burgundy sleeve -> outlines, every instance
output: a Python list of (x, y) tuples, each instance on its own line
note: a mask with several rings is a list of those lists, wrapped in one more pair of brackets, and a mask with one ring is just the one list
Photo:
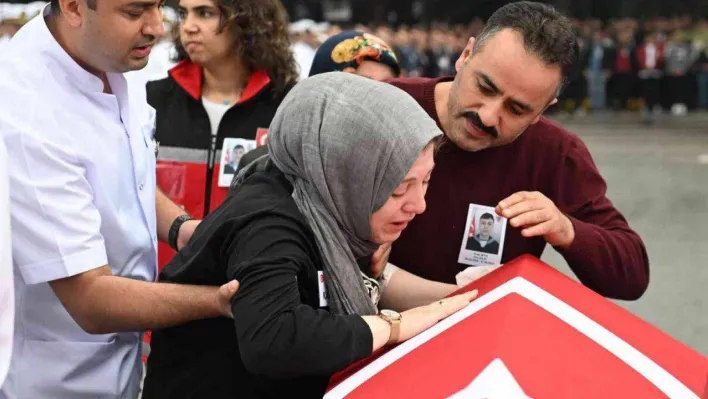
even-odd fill
[(606, 184), (596, 167), (587, 148), (580, 139), (574, 137), (558, 169), (557, 176), (557, 207), (568, 215), (575, 229), (575, 238), (571, 246), (565, 249), (556, 248), (566, 260), (573, 271), (583, 284), (606, 297), (625, 300), (637, 300), (646, 291), (649, 281), (649, 262), (645, 247), (639, 235), (631, 229), (626, 220), (606, 196)]

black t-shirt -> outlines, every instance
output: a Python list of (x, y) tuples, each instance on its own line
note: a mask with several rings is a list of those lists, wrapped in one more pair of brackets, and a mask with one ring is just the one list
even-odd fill
[(320, 307), (318, 277), (322, 263), (313, 234), (291, 197), (292, 187), (279, 170), (272, 167), (255, 172), (200, 224), (192, 240), (166, 267), (159, 278), (164, 282), (206, 285), (220, 285), (231, 279), (239, 279), (240, 287), (232, 303), (234, 319), (220, 318), (195, 321), (171, 328), (153, 331), (143, 399), (163, 398), (243, 398), (322, 397), (332, 374), (371, 354), (373, 344), (370, 329), (360, 316), (340, 316), (329, 313), (328, 308)]

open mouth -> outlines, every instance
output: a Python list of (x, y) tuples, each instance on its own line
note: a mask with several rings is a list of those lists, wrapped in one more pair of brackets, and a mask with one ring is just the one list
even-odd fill
[(135, 52), (140, 56), (148, 56), (152, 48), (151, 44), (148, 45), (134, 47), (133, 50)]
[(395, 230), (399, 230), (401, 231), (405, 229), (408, 226), (409, 222), (410, 221), (403, 221), (399, 222), (395, 222), (391, 223)]

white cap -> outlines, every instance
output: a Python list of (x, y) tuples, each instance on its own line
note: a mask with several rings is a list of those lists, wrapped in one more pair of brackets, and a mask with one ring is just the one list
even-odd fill
[(330, 23), (325, 21), (325, 22), (316, 23), (314, 29), (314, 33), (319, 34), (326, 34), (329, 29), (330, 29), (331, 25)]
[(31, 19), (38, 15), (40, 15), (45, 7), (49, 4), (48, 2), (38, 1), (28, 3), (25, 8), (26, 14), (28, 19)]
[(166, 6), (163, 9), (163, 20), (168, 23), (173, 24), (177, 23), (179, 18), (177, 11), (173, 8)]
[(24, 4), (4, 3), (0, 3), (0, 21), (27, 21), (30, 17), (26, 11), (26, 5)]
[(317, 25), (313, 20), (309, 19), (302, 19), (289, 25), (289, 34), (301, 34), (307, 31), (313, 31)]
[(4, 3), (0, 2), (0, 22), (5, 19), (6, 11), (6, 7), (10, 4), (8, 3)]

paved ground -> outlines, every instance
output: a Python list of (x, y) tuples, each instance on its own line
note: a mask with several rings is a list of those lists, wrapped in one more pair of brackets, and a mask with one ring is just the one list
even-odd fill
[[(618, 303), (672, 336), (708, 356), (708, 112), (680, 118), (667, 117), (655, 126), (644, 126), (634, 115), (594, 115), (583, 118), (560, 116), (555, 118), (585, 141), (609, 187), (608, 196), (628, 219), (630, 224), (643, 238), (650, 256), (651, 280), (649, 290), (639, 301)], [(553, 249), (548, 249), (542, 258), (567, 274), (572, 275), (564, 260)]]

